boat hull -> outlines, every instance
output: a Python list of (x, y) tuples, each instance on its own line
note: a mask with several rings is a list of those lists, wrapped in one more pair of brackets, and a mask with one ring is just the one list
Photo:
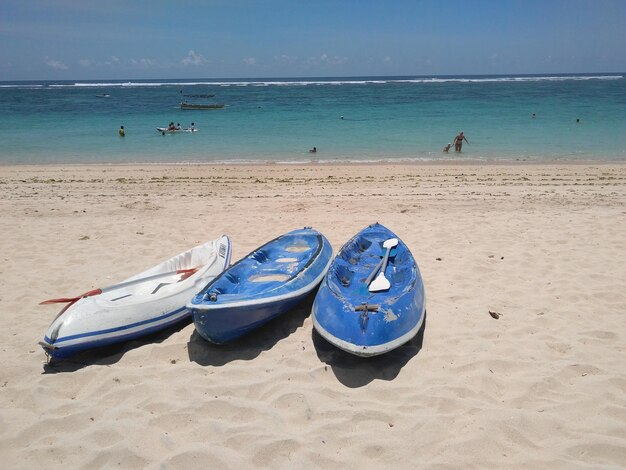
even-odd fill
[(259, 301), (253, 304), (241, 306), (227, 306), (222, 309), (205, 310), (197, 309), (192, 309), (194, 322), (197, 332), (205, 339), (216, 344), (221, 344), (233, 341), (260, 327), (271, 320), (287, 312), (299, 304), (302, 300), (308, 296), (317, 285), (313, 285), (307, 291), (293, 297), (284, 299), (267, 299), (267, 301)]
[(315, 330), (327, 341), (337, 347), (352, 354), (365, 357), (383, 354), (396, 348), (409, 341), (417, 335), (423, 323), (425, 311), (425, 296), (422, 278), (416, 263), (407, 246), (399, 238), (397, 247), (392, 249), (385, 275), (390, 282), (390, 289), (379, 292), (370, 292), (365, 280), (379, 262), (385, 250), (382, 246), (384, 241), (398, 237), (381, 224), (374, 224), (362, 230), (344, 245), (335, 258), (316, 296), (312, 309), (312, 319)]
[(181, 269), (200, 267), (194, 274), (182, 280), (180, 275), (176, 274), (130, 285), (126, 287), (105, 292), (100, 295), (82, 298), (61, 313), (50, 325), (41, 344), (45, 352), (56, 359), (66, 358), (85, 350), (131, 340), (157, 332), (189, 318), (190, 312), (186, 304), (204, 285), (222, 272), (229, 265), (231, 253), (231, 244), (227, 236), (223, 237), (193, 248), (174, 257), (150, 269), (123, 281), (128, 282), (161, 273), (167, 273)]
[(208, 341), (218, 344), (232, 341), (258, 328), (269, 321), (289, 311), (317, 288), (328, 270), (332, 256), (332, 248), (326, 238), (317, 231), (310, 229), (303, 229), (290, 232), (258, 248), (223, 273), (205, 287), (187, 306), (191, 309), (195, 327), (199, 335)]

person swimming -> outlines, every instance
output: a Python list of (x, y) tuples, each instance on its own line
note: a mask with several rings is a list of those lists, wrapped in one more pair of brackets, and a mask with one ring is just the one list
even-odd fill
[(316, 153), (317, 151), (316, 147), (314, 147), (308, 151), (311, 153)]

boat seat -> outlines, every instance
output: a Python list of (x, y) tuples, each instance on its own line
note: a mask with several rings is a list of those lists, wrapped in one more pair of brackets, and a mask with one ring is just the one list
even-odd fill
[(340, 285), (344, 287), (349, 287), (354, 277), (354, 273), (346, 266), (340, 264), (336, 264), (333, 269), (333, 276), (335, 281)]
[(309, 251), (313, 248), (308, 245), (300, 243), (296, 243), (286, 247), (285, 251), (289, 253), (304, 253)]
[(221, 282), (217, 283), (211, 287), (211, 293), (222, 294), (237, 294), (240, 289), (240, 280), (241, 278), (239, 274), (232, 271), (223, 274), (221, 278)]
[(359, 238), (361, 239), (354, 240), (350, 245), (346, 247), (342, 250), (341, 257), (347, 261), (351, 258), (358, 258), (360, 254), (365, 252), (369, 249), (372, 244), (370, 240)]
[(345, 250), (340, 254), (339, 259), (340, 259), (347, 263), (351, 265), (355, 265), (358, 264), (359, 253), (354, 253), (354, 251), (352, 250)]
[(270, 260), (267, 252), (264, 250), (259, 250), (255, 252), (254, 252), (251, 257), (255, 260), (260, 263), (264, 263)]
[(309, 252), (317, 246), (317, 236), (306, 236), (298, 235), (296, 236), (285, 237), (285, 244), (283, 248), (280, 249), (283, 251), (292, 254), (300, 254), (300, 256), (304, 256), (304, 254)]
[(249, 277), (248, 280), (252, 282), (284, 282), (291, 278), (288, 274), (274, 273), (259, 273)]
[(359, 238), (356, 242), (357, 247), (360, 252), (364, 252), (368, 250), (372, 244), (370, 240), (362, 238)]
[(388, 277), (392, 285), (404, 285), (410, 278), (410, 271), (407, 269), (401, 269), (395, 270), (387, 273), (387, 277)]

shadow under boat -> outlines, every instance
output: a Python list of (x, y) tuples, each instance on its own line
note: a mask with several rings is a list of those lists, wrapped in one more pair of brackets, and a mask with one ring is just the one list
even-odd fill
[(221, 366), (236, 360), (252, 360), (263, 352), (272, 348), (280, 341), (288, 337), (304, 324), (305, 320), (310, 314), (316, 293), (316, 289), (295, 307), (286, 313), (275, 318), (259, 328), (231, 342), (219, 345), (210, 342), (201, 337), (195, 329), (188, 343), (189, 360), (203, 366)]
[(313, 328), (312, 335), (312, 340), (319, 359), (330, 366), (337, 379), (345, 386), (351, 388), (356, 388), (364, 386), (376, 379), (390, 381), (396, 378), (404, 366), (414, 357), (418, 354), (422, 347), (427, 320), (426, 312), (424, 312), (424, 321), (416, 336), (400, 347), (381, 355), (370, 357), (360, 357), (341, 350), (328, 342)]
[[(305, 320), (310, 314), (316, 293), (314, 291), (292, 310), (272, 320), (258, 329), (230, 343), (218, 345), (206, 341), (194, 330), (188, 342), (188, 354), (191, 361), (203, 366), (222, 366), (236, 360), (252, 360), (290, 335), (303, 326)], [(344, 385), (351, 388), (361, 387), (377, 379), (389, 381), (395, 379), (403, 367), (421, 351), (427, 320), (427, 316), (425, 312), (423, 325), (418, 333), (413, 339), (396, 349), (382, 355), (368, 358), (359, 357), (340, 350), (323, 339), (316, 331), (312, 328), (312, 341), (319, 359), (330, 366), (337, 379)], [(52, 359), (43, 366), (43, 374), (51, 374), (73, 372), (88, 366), (109, 366), (118, 362), (129, 351), (151, 344), (161, 344), (173, 334), (180, 331), (191, 323), (191, 318), (163, 330), (141, 338), (117, 344), (90, 349), (65, 359)]]
[(43, 365), (43, 374), (52, 374), (66, 372), (73, 372), (88, 366), (98, 365), (103, 366), (109, 366), (120, 361), (123, 356), (128, 352), (141, 347), (151, 344), (159, 344), (165, 341), (172, 335), (182, 330), (191, 323), (191, 316), (190, 318), (181, 321), (164, 329), (142, 337), (127, 341), (110, 345), (92, 348), (78, 353), (67, 358), (58, 359), (50, 357), (49, 361)]
[[(313, 292), (293, 309), (286, 313), (272, 320), (258, 329), (232, 342), (221, 345), (216, 345), (205, 340), (194, 330), (188, 342), (188, 354), (190, 360), (204, 366), (222, 366), (234, 360), (252, 360), (262, 352), (270, 349), (276, 344), (290, 335), (303, 325), (310, 313), (315, 296)], [(175, 333), (180, 331), (192, 322), (191, 317), (161, 331), (139, 338), (120, 343), (89, 349), (76, 354), (67, 358), (59, 359), (51, 358), (43, 367), (43, 374), (52, 374), (76, 371), (88, 366), (109, 366), (119, 362), (126, 353), (133, 350), (149, 344), (158, 344), (162, 343)]]

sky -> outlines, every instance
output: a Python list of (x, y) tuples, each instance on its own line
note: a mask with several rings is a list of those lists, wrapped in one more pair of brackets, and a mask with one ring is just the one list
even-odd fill
[(235, 0), (124, 0), (0, 0), (0, 81), (21, 80), (157, 79), (380, 76), (411, 75), (456, 75), (626, 72), (626, 0)]

